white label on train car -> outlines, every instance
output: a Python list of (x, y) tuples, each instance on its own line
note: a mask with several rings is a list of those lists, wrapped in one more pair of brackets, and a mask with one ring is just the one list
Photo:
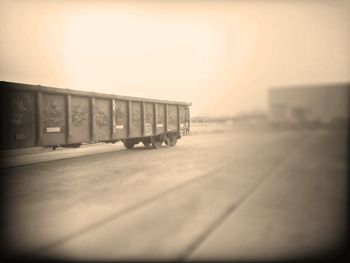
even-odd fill
[(124, 129), (124, 125), (116, 125), (116, 129)]
[(46, 130), (46, 132), (51, 133), (56, 132), (60, 132), (61, 130), (61, 128), (59, 127), (47, 127)]
[(163, 124), (157, 124), (157, 128), (159, 128), (163, 127)]
[(145, 136), (152, 135), (152, 124), (150, 123), (145, 123), (145, 129), (144, 134)]

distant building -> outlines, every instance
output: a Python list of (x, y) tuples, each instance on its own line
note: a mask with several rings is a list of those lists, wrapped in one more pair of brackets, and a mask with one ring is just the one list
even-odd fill
[(279, 87), (273, 88), (269, 90), (268, 98), (269, 100), (269, 117), (270, 121), (279, 123), (283, 122), (292, 123), (325, 123), (325, 124), (337, 122), (349, 122), (350, 118), (350, 83), (343, 83), (341, 84), (327, 84), (307, 86)]

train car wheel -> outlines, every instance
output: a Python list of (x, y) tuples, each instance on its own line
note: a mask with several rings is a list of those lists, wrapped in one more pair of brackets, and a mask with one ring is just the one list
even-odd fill
[(123, 144), (124, 144), (125, 148), (130, 149), (132, 149), (134, 147), (135, 143), (129, 140), (122, 140)]
[(168, 135), (164, 136), (165, 138), (164, 137), (164, 142), (166, 145), (170, 145), (170, 136), (172, 135)]
[(151, 144), (152, 143), (148, 141), (144, 142), (145, 141), (142, 142), (145, 147), (149, 147)]
[(175, 146), (177, 142), (177, 135), (176, 134), (172, 134), (168, 137), (170, 137), (169, 140), (170, 146)]
[(159, 136), (155, 136), (157, 137), (152, 137), (152, 144), (153, 148), (157, 149), (160, 148), (163, 142), (161, 137)]

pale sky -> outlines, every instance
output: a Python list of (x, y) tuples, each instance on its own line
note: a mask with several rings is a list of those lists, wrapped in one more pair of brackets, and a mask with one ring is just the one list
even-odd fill
[(350, 1), (343, 0), (317, 1), (274, 0), (220, 1), (181, 0), (157, 1), (63, 1), (0, 0), (0, 80), (123, 95), (192, 102), (191, 115), (232, 115), (238, 112), (254, 109), (267, 109), (267, 89), (272, 86), (341, 82), (350, 82)]

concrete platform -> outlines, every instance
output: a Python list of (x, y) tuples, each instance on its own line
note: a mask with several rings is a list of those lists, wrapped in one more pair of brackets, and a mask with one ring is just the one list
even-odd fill
[(347, 169), (347, 132), (343, 130), (271, 130), (240, 132), (231, 131), (183, 137), (176, 147), (163, 147), (158, 150), (147, 150), (141, 147), (131, 150), (123, 150), (83, 155), (76, 158), (69, 158), (3, 169), (2, 184), (7, 188), (3, 193), (4, 215), (2, 235), (6, 250), (16, 256), (39, 257), (74, 260), (160, 260), (215, 260), (219, 259), (240, 260), (256, 260), (287, 259), (322, 253), (340, 241), (346, 225)]
[(190, 255), (189, 260), (209, 259), (258, 260), (300, 259), (312, 255), (320, 255), (330, 249), (336, 248), (346, 235), (347, 214), (348, 170), (343, 160), (335, 157), (340, 156), (346, 156), (346, 146), (332, 143), (336, 138), (323, 135), (322, 142), (316, 136), (311, 138), (271, 174), (253, 193), (242, 200), (241, 204), (232, 211), (222, 222)]

